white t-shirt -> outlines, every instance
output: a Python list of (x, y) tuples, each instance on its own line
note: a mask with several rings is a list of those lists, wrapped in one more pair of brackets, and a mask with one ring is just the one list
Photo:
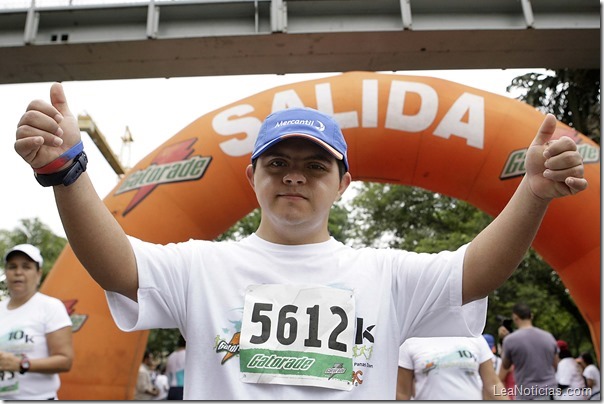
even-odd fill
[(581, 368), (580, 366), (573, 357), (567, 357), (560, 360), (557, 366), (556, 373), (556, 379), (559, 384), (568, 386), (572, 388), (579, 388), (585, 386), (584, 380), (581, 373)]
[(502, 359), (498, 356), (497, 355), (493, 355), (492, 361), (493, 363), (493, 367), (496, 374), (499, 374), (499, 372), (501, 368), (502, 363)]
[[(136, 256), (139, 275), (138, 303), (116, 293), (107, 292), (110, 310), (119, 328), (126, 331), (154, 328), (178, 328), (187, 341), (184, 398), (196, 400), (237, 400), (395, 399), (399, 347), (406, 338), (414, 336), (481, 335), (486, 317), (486, 298), (462, 306), (462, 266), (466, 245), (455, 251), (436, 254), (419, 254), (387, 249), (352, 249), (333, 239), (322, 243), (292, 246), (273, 244), (253, 235), (239, 242), (214, 242), (197, 240), (161, 246), (130, 238)], [(353, 369), (344, 369), (338, 362), (324, 372), (335, 376), (341, 371), (350, 371), (350, 391), (304, 386), (295, 386), (242, 382), (239, 350), (242, 327), (244, 307), (248, 285), (323, 285), (335, 295), (346, 292), (354, 299), (354, 319), (340, 312), (339, 319), (355, 329), (350, 339), (341, 343), (351, 352)], [(282, 307), (258, 310), (256, 324), (270, 327), (269, 341), (276, 340), (275, 333), (310, 340), (313, 335), (311, 329), (299, 330), (293, 335), (291, 324), (293, 314)], [(296, 315), (298, 322), (314, 314), (313, 310), (327, 307), (321, 299), (314, 308), (307, 300)], [(333, 333), (314, 337), (315, 342), (331, 347)], [(276, 313), (283, 314), (283, 321), (266, 320)], [(332, 297), (328, 292), (324, 297), (328, 300)], [(327, 321), (339, 318), (334, 314)]]
[[(10, 299), (0, 300), (0, 351), (6, 351), (17, 355), (24, 354), (31, 359), (44, 358), (49, 356), (46, 335), (65, 327), (72, 326), (71, 320), (63, 303), (58, 299), (37, 292), (24, 304), (18, 308), (9, 310), (7, 306)], [(0, 400), (44, 400), (55, 397), (60, 385), (60, 380), (58, 374), (45, 374), (33, 372), (28, 372), (22, 375), (17, 372), (5, 372), (4, 384), (0, 384)], [(8, 394), (1, 394), (2, 388), (8, 388), (7, 373), (11, 373), (18, 385), (18, 390)]]
[(174, 387), (179, 386), (181, 387), (184, 386), (184, 375), (186, 360), (186, 349), (180, 349), (173, 352), (168, 356), (166, 364), (166, 372), (169, 381), (169, 385)]
[(560, 359), (556, 369), (556, 379), (559, 384), (570, 387), (561, 391), (559, 396), (554, 397), (559, 400), (584, 400), (586, 399), (584, 390), (579, 390), (585, 387), (585, 382), (582, 375), (582, 370), (580, 366), (573, 357), (567, 357)]
[(473, 338), (459, 337), (413, 338), (405, 340), (400, 349), (399, 366), (409, 370), (413, 370), (415, 378), (415, 400), (483, 400), (482, 390), (483, 384), (479, 372), (480, 365), (486, 361), (492, 361), (493, 353), (482, 336)]
[(156, 374), (154, 382), (154, 386), (158, 389), (159, 393), (157, 396), (153, 397), (153, 400), (166, 400), (166, 399), (168, 395), (169, 388), (169, 384), (167, 375), (163, 374)]
[(600, 391), (600, 371), (595, 365), (591, 364), (585, 368), (583, 372), (583, 376), (587, 379), (591, 379), (594, 380), (594, 384), (592, 387), (592, 394), (594, 394)]

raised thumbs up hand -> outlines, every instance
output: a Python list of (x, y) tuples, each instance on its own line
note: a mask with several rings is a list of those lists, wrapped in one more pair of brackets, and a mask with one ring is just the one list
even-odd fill
[(554, 198), (575, 194), (587, 188), (587, 180), (583, 178), (584, 174), (583, 160), (574, 141), (570, 138), (564, 136), (556, 140), (550, 140), (556, 128), (556, 118), (551, 114), (547, 114), (537, 134), (528, 150), (525, 163), (527, 180), (531, 191), (536, 197), (545, 200), (550, 200)]
[[(50, 103), (42, 100), (35, 100), (30, 103), (18, 124), (16, 135), (15, 150), (32, 168), (37, 169), (45, 166), (54, 161), (65, 152), (81, 141), (81, 137), (77, 119), (69, 109), (62, 85), (54, 82), (50, 90)], [(62, 166), (69, 165), (66, 161)], [(62, 168), (58, 166), (57, 171)]]

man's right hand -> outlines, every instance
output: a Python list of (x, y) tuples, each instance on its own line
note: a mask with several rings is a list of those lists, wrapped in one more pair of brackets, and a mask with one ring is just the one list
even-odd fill
[[(72, 186), (57, 186), (53, 188), (58, 211), (71, 248), (80, 262), (92, 277), (103, 289), (121, 294), (135, 301), (137, 300), (138, 278), (136, 259), (130, 243), (123, 229), (95, 191), (88, 175), (85, 171)], [(53, 83), (50, 92), (50, 103), (40, 100), (32, 101), (20, 121), (16, 134), (15, 150), (33, 169), (38, 169), (52, 162), (81, 141), (81, 136), (77, 119), (70, 111), (61, 83)], [(60, 167), (50, 166), (51, 172), (41, 174), (46, 175), (60, 171), (73, 162), (67, 161)]]
[(18, 124), (16, 135), (16, 141), (14, 147), (17, 153), (34, 169), (42, 167), (53, 161), (70, 148), (81, 141), (81, 136), (77, 118), (71, 112), (68, 106), (62, 85), (54, 82), (50, 90), (50, 103), (42, 100), (35, 100), (30, 103)]

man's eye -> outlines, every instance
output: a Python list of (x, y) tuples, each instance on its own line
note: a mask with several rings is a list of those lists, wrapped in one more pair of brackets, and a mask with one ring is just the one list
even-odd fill
[(269, 165), (275, 167), (280, 167), (285, 166), (285, 162), (280, 160), (273, 160), (275, 161), (271, 161)]
[(314, 164), (310, 164), (309, 167), (314, 170), (326, 170), (326, 169), (323, 165), (319, 164), (312, 163)]

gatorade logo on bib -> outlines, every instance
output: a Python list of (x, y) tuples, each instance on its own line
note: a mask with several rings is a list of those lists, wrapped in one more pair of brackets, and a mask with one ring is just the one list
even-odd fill
[(302, 385), (348, 390), (352, 389), (352, 355), (354, 339), (355, 311), (354, 295), (350, 291), (321, 286), (289, 285), (254, 285), (247, 288), (245, 299), (240, 342), (240, 359), (241, 381), (249, 383), (258, 383)]

